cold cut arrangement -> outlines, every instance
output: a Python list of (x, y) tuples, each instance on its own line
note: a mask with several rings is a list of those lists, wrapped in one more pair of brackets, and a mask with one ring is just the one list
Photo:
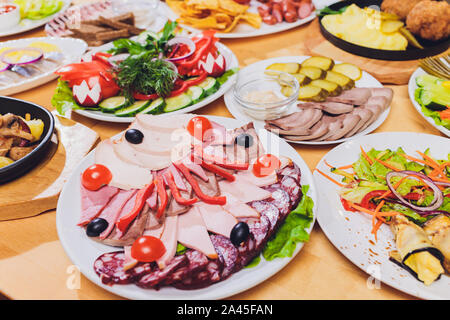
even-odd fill
[[(94, 269), (105, 285), (134, 283), (141, 288), (158, 289), (164, 286), (171, 286), (181, 289), (197, 289), (224, 280), (247, 265), (263, 251), (268, 241), (276, 240), (277, 231), (292, 211), (308, 201), (307, 190), (301, 186), (301, 171), (289, 158), (266, 154), (252, 123), (230, 130), (206, 118), (189, 114), (173, 116), (164, 120), (155, 116), (140, 114), (120, 139), (102, 141), (95, 151), (95, 163), (84, 171), (81, 178), (81, 215), (78, 225), (85, 228), (87, 236), (106, 245), (122, 247), (122, 250), (105, 253), (95, 260)], [(304, 218), (313, 220), (310, 208), (308, 215)]]

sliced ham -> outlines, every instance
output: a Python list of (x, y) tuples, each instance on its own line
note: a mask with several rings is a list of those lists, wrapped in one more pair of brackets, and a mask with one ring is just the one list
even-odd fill
[(209, 179), (206, 173), (200, 165), (196, 163), (191, 161), (189, 158), (185, 158), (182, 162), (190, 171), (202, 179), (203, 181), (208, 182), (208, 178)]
[(256, 159), (261, 156), (265, 154), (265, 150), (259, 138), (252, 122), (241, 128), (246, 131), (244, 132), (252, 137), (253, 139), (253, 144), (247, 148), (246, 147), (247, 156), (247, 160), (250, 164), (251, 163)]
[(148, 114), (136, 114), (136, 122), (145, 129), (150, 130), (157, 132), (168, 132), (170, 133), (180, 128), (185, 128), (190, 119), (194, 116), (192, 114), (188, 114), (170, 115), (170, 119), (164, 119), (160, 116), (156, 116)]
[(115, 187), (126, 190), (135, 189), (142, 189), (148, 184), (152, 182), (152, 176), (150, 170), (125, 162), (116, 156), (113, 147), (113, 143), (109, 140), (104, 140), (97, 146), (95, 153), (95, 163), (104, 165), (109, 169), (112, 174), (112, 179), (109, 185)]
[(158, 197), (157, 190), (155, 187), (150, 196), (146, 201), (147, 204), (154, 212), (157, 208), (158, 204)]
[(166, 251), (162, 257), (156, 261), (160, 269), (164, 269), (168, 264), (174, 257), (176, 252), (177, 245), (178, 231), (178, 216), (176, 215), (174, 216), (167, 216), (164, 223), (164, 229), (160, 238), (163, 243), (165, 247)]
[(157, 238), (161, 238), (162, 235), (164, 231), (165, 224), (161, 224), (157, 227), (152, 229), (146, 229), (143, 234), (143, 235), (156, 237)]
[(250, 183), (259, 187), (262, 187), (267, 186), (273, 184), (277, 182), (277, 176), (276, 172), (273, 172), (273, 173), (266, 176), (260, 177), (255, 176), (252, 171), (252, 166), (250, 166), (248, 170), (242, 171), (238, 171), (236, 174), (237, 177), (238, 175), (238, 179), (242, 179)]
[(115, 195), (119, 192), (118, 188), (111, 186), (104, 186), (98, 190), (94, 191), (89, 190), (85, 188), (81, 183), (81, 215), (80, 219), (78, 223), (79, 226), (85, 225), (98, 216), (101, 212)]
[(213, 205), (207, 204), (203, 202), (199, 202), (194, 205), (194, 207), (197, 207), (202, 217), (206, 227), (208, 231), (225, 236), (229, 239), (232, 228), (239, 222), (236, 218), (219, 205)]
[(234, 217), (239, 218), (259, 218), (260, 215), (259, 212), (254, 209), (250, 206), (245, 203), (238, 198), (233, 195), (223, 191), (222, 195), (226, 196), (227, 200), (226, 204), (223, 206), (223, 210), (224, 209), (233, 215)]
[(162, 174), (167, 184), (166, 178), (165, 178), (164, 174), (165, 172), (169, 172), (172, 173), (173, 179), (178, 189), (181, 190), (187, 191), (188, 190), (186, 186), (184, 178), (182, 176), (176, 167), (172, 164), (170, 164), (167, 168), (167, 169), (162, 172)]
[[(133, 190), (120, 190), (111, 200), (101, 213), (99, 217), (105, 219), (108, 223), (108, 227), (100, 234), (99, 238), (104, 239), (110, 234), (113, 229), (115, 224), (123, 209), (129, 200), (136, 194), (137, 190), (131, 189)], [(134, 201), (132, 201), (132, 202), (134, 207)], [(127, 208), (128, 211), (128, 205)]]
[(123, 268), (124, 270), (128, 270), (134, 267), (135, 267), (138, 262), (138, 261), (134, 259), (131, 255), (131, 246), (124, 246), (124, 258)]
[(233, 135), (223, 126), (214, 121), (210, 121), (212, 128), (210, 131), (205, 133), (204, 140), (207, 143), (213, 145), (228, 145), (233, 143)]
[(259, 187), (243, 179), (238, 176), (237, 175), (235, 181), (231, 182), (224, 180), (219, 182), (219, 187), (222, 193), (228, 193), (241, 200), (242, 202), (247, 203), (253, 201), (262, 200), (272, 197), (270, 192)]
[(178, 216), (178, 233), (177, 238), (180, 243), (187, 247), (201, 252), (211, 259), (215, 259), (218, 257), (210, 238), (206, 227), (202, 217), (197, 207), (194, 206), (186, 213), (182, 215)]

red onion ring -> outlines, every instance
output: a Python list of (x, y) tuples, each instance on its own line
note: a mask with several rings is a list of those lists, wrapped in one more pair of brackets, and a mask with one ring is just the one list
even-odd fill
[[(441, 206), (443, 202), (443, 194), (439, 188), (430, 178), (423, 174), (418, 172), (404, 170), (406, 171), (391, 171), (386, 174), (386, 179), (387, 185), (390, 190), (398, 199), (401, 203), (409, 208), (419, 212), (428, 212), (437, 210)], [(396, 176), (401, 177), (411, 176), (415, 176), (419, 177), (432, 189), (434, 193), (434, 197), (432, 203), (427, 207), (420, 207), (410, 203), (405, 199), (395, 190), (390, 181), (392, 177)], [(415, 177), (407, 177), (413, 179)], [(417, 177), (416, 180), (420, 181)]]
[(188, 46), (190, 50), (190, 52), (183, 56), (174, 58), (169, 58), (166, 60), (171, 61), (179, 61), (187, 58), (193, 54), (195, 52), (196, 48), (195, 43), (190, 39), (186, 37), (175, 37), (167, 42), (167, 44), (171, 46), (173, 45), (180, 44), (184, 44)]
[[(33, 63), (40, 60), (44, 56), (43, 51), (37, 48), (26, 47), (24, 48), (14, 48), (4, 51), (0, 56), (0, 60), (4, 63), (11, 65), (24, 65)], [(6, 56), (10, 53), (13, 52), (18, 51), (21, 50), (34, 51), (39, 53), (38, 57), (34, 58), (30, 58), (30, 59), (26, 61), (20, 62), (9, 61)]]

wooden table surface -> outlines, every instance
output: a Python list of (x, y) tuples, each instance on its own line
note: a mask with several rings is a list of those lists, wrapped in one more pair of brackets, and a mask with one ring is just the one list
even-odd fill
[[(58, 240), (55, 221), (56, 212), (53, 210), (35, 217), (11, 221), (0, 221), (0, 293), (11, 299), (122, 299), (104, 290), (77, 273)], [(296, 257), (279, 273), (252, 289), (231, 297), (233, 299), (413, 299), (415, 298), (383, 284), (378, 289), (370, 285), (369, 275), (348, 260), (330, 243), (316, 222), (310, 240)], [(318, 30), (311, 24), (273, 35), (243, 39), (225, 39), (221, 41), (236, 54), (242, 67), (256, 61), (277, 56), (302, 55), (306, 53), (303, 44), (305, 40), (318, 34)], [(394, 97), (389, 118), (374, 132), (398, 131), (419, 132), (442, 135), (417, 113), (408, 97), (407, 86), (390, 86), (394, 91)], [(14, 97), (34, 102), (52, 110), (51, 98), (56, 85), (56, 80), (25, 92), (14, 95)], [(101, 122), (74, 114), (73, 119), (97, 131), (103, 140), (125, 129), (127, 125)], [(312, 171), (320, 159), (334, 146), (303, 146), (293, 145)], [(225, 106), (223, 98), (221, 98), (195, 113), (232, 117)], [(45, 35), (43, 28), (0, 40), (6, 40)]]

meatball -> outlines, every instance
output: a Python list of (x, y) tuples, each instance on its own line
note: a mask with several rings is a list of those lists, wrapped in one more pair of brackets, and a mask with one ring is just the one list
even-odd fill
[(435, 1), (425, 0), (416, 5), (407, 16), (406, 25), (409, 30), (414, 34), (419, 36), (424, 39), (436, 41), (448, 38), (450, 35), (450, 5), (445, 1)]
[(414, 6), (420, 2), (425, 1), (423, 0), (383, 0), (382, 4), (381, 5), (381, 10), (385, 12), (397, 15), (401, 20), (405, 20), (410, 11), (412, 10)]

